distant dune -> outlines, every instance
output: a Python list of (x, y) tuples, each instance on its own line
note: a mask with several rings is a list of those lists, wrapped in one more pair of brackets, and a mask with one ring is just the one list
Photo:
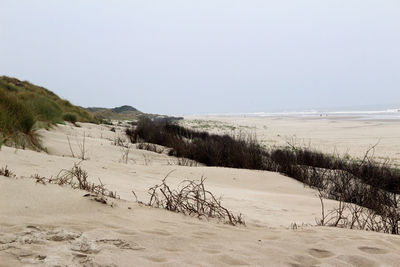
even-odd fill
[(113, 108), (91, 107), (86, 108), (86, 110), (90, 112), (94, 116), (100, 119), (111, 120), (135, 120), (139, 118), (140, 116), (144, 115), (144, 113), (131, 106), (127, 105), (123, 105), (123, 106)]

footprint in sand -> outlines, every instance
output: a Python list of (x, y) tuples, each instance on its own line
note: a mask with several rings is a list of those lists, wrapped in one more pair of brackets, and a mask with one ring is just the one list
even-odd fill
[(366, 253), (371, 254), (385, 254), (389, 252), (387, 250), (375, 247), (361, 246), (363, 247), (358, 247), (358, 249)]
[[(7, 255), (8, 254), (21, 263), (31, 265), (41, 264), (48, 257), (46, 256), (38, 253), (30, 249), (14, 247), (8, 250), (7, 251)], [(2, 266), (1, 263), (0, 266)]]
[(81, 235), (81, 233), (69, 232), (62, 229), (59, 229), (55, 230), (46, 232), (46, 236), (45, 238), (50, 241), (55, 241), (59, 242), (64, 241), (69, 241), (74, 240), (80, 237)]
[(100, 252), (100, 250), (96, 244), (92, 241), (85, 238), (81, 238), (83, 239), (75, 240), (75, 241), (71, 243), (71, 250), (75, 252), (86, 254), (96, 254)]
[(321, 249), (312, 248), (308, 250), (309, 254), (314, 257), (319, 258), (325, 258), (334, 256), (335, 254), (329, 251)]
[(14, 235), (10, 234), (8, 234), (0, 236), (0, 244), (7, 244), (15, 242), (17, 239), (18, 238)]
[(72, 259), (74, 263), (76, 263), (80, 265), (87, 266), (85, 265), (89, 266), (92, 265), (92, 258), (85, 254), (77, 253), (73, 253), (73, 259)]

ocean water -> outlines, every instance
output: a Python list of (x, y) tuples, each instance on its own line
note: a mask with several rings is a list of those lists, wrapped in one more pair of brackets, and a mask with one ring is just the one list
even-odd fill
[(335, 118), (339, 117), (344, 118), (359, 120), (400, 120), (400, 107), (398, 108), (383, 109), (369, 110), (313, 110), (281, 112), (264, 112), (248, 113), (240, 114), (245, 116), (266, 117), (274, 117), (278, 116), (287, 117), (292, 117), (315, 118)]
[(340, 118), (352, 120), (391, 120), (400, 121), (400, 104), (398, 107), (372, 106), (367, 106), (351, 108), (344, 108), (328, 109), (320, 108), (322, 109), (300, 110), (281, 111), (263, 112), (239, 113), (210, 114), (206, 114), (213, 116), (222, 116), (265, 117), (283, 117), (314, 118)]

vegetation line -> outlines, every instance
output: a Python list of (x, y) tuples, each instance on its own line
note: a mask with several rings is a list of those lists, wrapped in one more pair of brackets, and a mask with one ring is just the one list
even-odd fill
[(372, 149), (367, 152), (362, 160), (357, 160), (329, 155), (307, 148), (292, 146), (264, 149), (257, 141), (255, 136), (241, 134), (237, 135), (219, 135), (196, 131), (168, 122), (156, 122), (146, 118), (141, 118), (135, 128), (127, 129), (126, 133), (133, 143), (144, 142), (170, 147), (169, 155), (191, 159), (209, 166), (215, 166), (275, 171), (279, 172), (320, 190), (324, 197), (358, 205), (373, 210), (374, 214), (387, 220), (388, 227), (383, 230), (378, 227), (377, 229), (399, 235), (400, 211), (400, 169), (391, 166), (388, 161), (378, 162), (371, 156)]

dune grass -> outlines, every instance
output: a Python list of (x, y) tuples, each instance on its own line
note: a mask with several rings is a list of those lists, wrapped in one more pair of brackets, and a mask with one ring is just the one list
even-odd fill
[(24, 148), (28, 146), (34, 148), (41, 148), (39, 139), (35, 127), (36, 119), (33, 112), (19, 99), (15, 96), (7, 93), (3, 91), (0, 91), (0, 134), (1, 142), (6, 144), (12, 141), (19, 146)]
[(42, 87), (34, 85), (26, 81), (21, 81), (17, 79), (4, 76), (0, 76), (0, 144), (7, 144), (23, 148), (27, 147), (37, 149), (42, 149), (40, 142), (40, 138), (37, 133), (37, 129), (44, 127), (47, 128), (58, 123), (63, 123), (66, 117), (69, 121), (73, 120), (83, 122), (96, 122), (96, 119), (88, 112), (84, 109), (73, 105), (69, 102), (60, 98), (52, 92)]
[(74, 124), (77, 122), (77, 116), (75, 114), (71, 113), (67, 113), (63, 115), (63, 120), (70, 122)]

